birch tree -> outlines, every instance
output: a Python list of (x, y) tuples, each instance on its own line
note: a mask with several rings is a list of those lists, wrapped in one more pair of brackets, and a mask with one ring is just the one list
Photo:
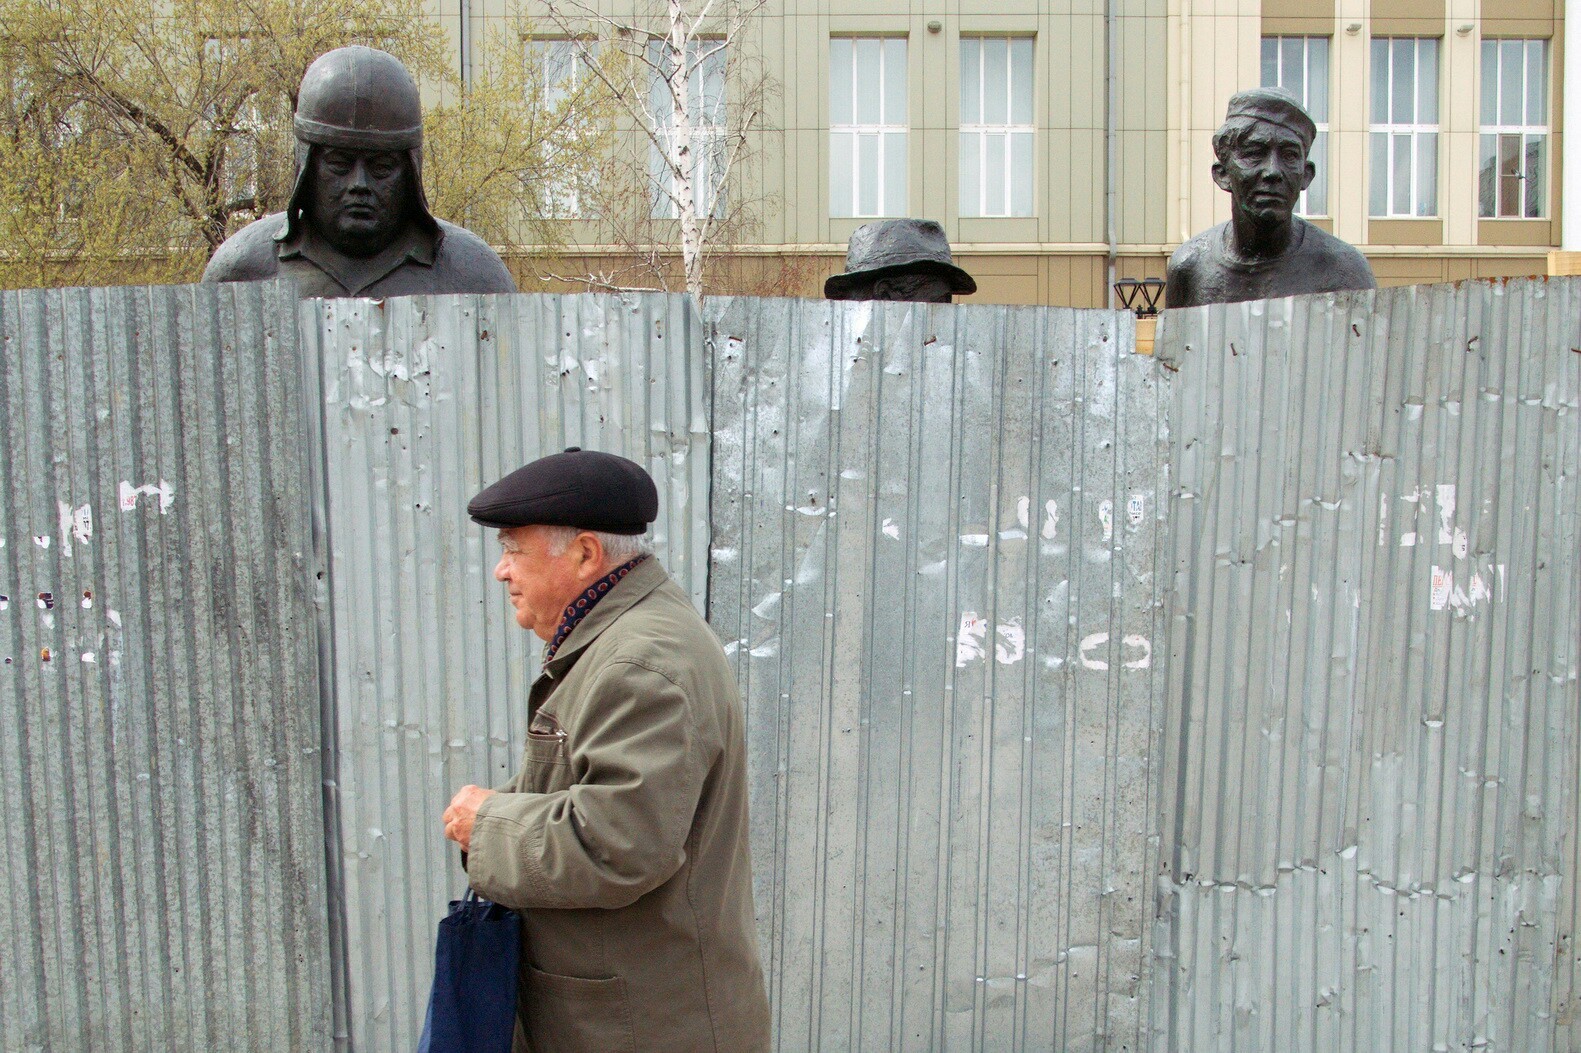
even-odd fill
[[(769, 82), (746, 42), (749, 28), (767, 0), (650, 0), (631, 17), (612, 13), (594, 0), (543, 0), (547, 22), (578, 45), (580, 60), (622, 110), (652, 159), (647, 166), (638, 161), (627, 171), (643, 173), (639, 179), (605, 187), (599, 224), (662, 288), (668, 285), (667, 255), (678, 251), (686, 291), (698, 302), (704, 297), (708, 264), (717, 247), (730, 243), (750, 222), (750, 205), (731, 177), (751, 154), (752, 135), (761, 123)], [(615, 286), (618, 278), (606, 274), (587, 278), (592, 285)], [(643, 186), (641, 196), (627, 192), (632, 183)], [(669, 220), (675, 225), (673, 241), (664, 230)]]

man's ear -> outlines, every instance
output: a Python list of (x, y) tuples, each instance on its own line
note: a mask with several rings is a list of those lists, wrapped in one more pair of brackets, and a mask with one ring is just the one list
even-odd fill
[(1300, 189), (1304, 191), (1308, 188), (1315, 177), (1316, 171), (1316, 167), (1314, 162), (1307, 160), (1304, 167), (1304, 177), (1300, 185)]
[[(1216, 185), (1222, 190), (1228, 192), (1230, 188), (1227, 170), (1225, 165), (1221, 162), (1215, 161), (1211, 168), (1212, 178)], [(1315, 174), (1315, 166), (1313, 170)]]
[(580, 563), (577, 569), (578, 575), (590, 579), (598, 576), (604, 565), (604, 553), (601, 541), (591, 532), (584, 531), (577, 534), (573, 542), (578, 548)]

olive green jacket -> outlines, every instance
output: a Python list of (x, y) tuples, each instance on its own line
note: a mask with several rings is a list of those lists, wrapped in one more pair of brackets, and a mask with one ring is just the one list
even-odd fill
[(467, 872), (477, 893), (521, 912), (524, 927), (515, 1053), (684, 1053), (755, 1053), (769, 1046), (768, 1006), (756, 938), (752, 897), (743, 719), (734, 679), (717, 639), (655, 557), (647, 559), (611, 589), (566, 639), (530, 689), (529, 736), (520, 774), (480, 807), (471, 838)]

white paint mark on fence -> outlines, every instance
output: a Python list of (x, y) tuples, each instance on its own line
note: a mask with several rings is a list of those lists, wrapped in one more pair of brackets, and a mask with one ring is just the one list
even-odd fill
[(159, 511), (163, 516), (173, 504), (175, 499), (175, 491), (172, 485), (163, 479), (157, 484), (147, 484), (135, 487), (128, 481), (121, 481), (119, 488), (119, 503), (122, 511), (130, 511), (136, 509), (139, 496), (157, 496), (159, 500)]
[(1113, 501), (1104, 498), (1098, 505), (1097, 515), (1103, 529), (1103, 538), (1104, 542), (1111, 542), (1113, 535)]
[(956, 668), (965, 667), (968, 663), (985, 656), (985, 643), (988, 627), (987, 622), (982, 619), (973, 611), (967, 611), (962, 613), (959, 631), (956, 638)]
[(1022, 660), (1025, 655), (1025, 634), (1019, 616), (1010, 622), (997, 627), (996, 658), (1001, 665), (1012, 665)]

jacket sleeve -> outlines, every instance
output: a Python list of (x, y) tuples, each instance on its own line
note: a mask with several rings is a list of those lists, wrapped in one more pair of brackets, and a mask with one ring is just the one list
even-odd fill
[(707, 769), (685, 693), (668, 677), (634, 661), (616, 661), (603, 671), (577, 705), (574, 723), (566, 727), (568, 759), (574, 781), (568, 789), (551, 793), (500, 793), (487, 798), (479, 810), (471, 836), (468, 870), (471, 885), (479, 894), (513, 909), (625, 907), (670, 878), (685, 863), (686, 845)]

